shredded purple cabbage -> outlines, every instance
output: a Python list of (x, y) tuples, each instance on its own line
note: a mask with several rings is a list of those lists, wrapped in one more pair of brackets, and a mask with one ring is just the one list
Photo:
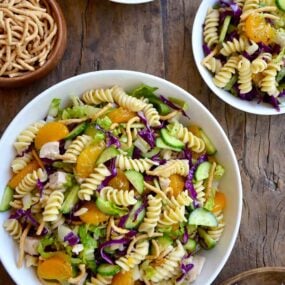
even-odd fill
[(67, 243), (71, 246), (73, 246), (79, 243), (80, 239), (79, 238), (75, 233), (71, 232), (70, 232), (64, 237), (64, 241), (67, 242), (69, 242)]
[(37, 180), (36, 187), (37, 187), (40, 193), (40, 198), (42, 198), (44, 187), (44, 183), (42, 182), (38, 179)]
[(230, 0), (220, 0), (221, 7), (226, 7), (230, 8), (230, 10), (226, 10), (221, 13), (220, 18), (222, 24), (226, 16), (232, 16), (232, 24), (235, 25), (239, 23), (241, 14), (242, 14), (242, 10), (237, 4)]
[(203, 45), (203, 49), (205, 56), (209, 55), (211, 52), (211, 50), (205, 42)]
[(118, 225), (120, 228), (124, 228), (129, 215), (128, 214), (123, 216), (122, 216), (119, 221)]
[(165, 97), (161, 95), (159, 97), (162, 101), (164, 103), (170, 107), (175, 110), (181, 111), (183, 115), (189, 119), (191, 118), (185, 113), (185, 112), (182, 108), (177, 106), (168, 99)]
[(184, 260), (190, 257), (191, 255), (191, 254), (189, 255), (185, 255), (182, 260), (180, 267), (182, 272), (182, 276), (181, 274), (176, 280), (178, 282), (182, 281), (186, 276), (193, 268), (194, 266), (194, 264), (190, 263), (186, 264), (185, 265)]
[(142, 154), (141, 150), (139, 148), (135, 147), (134, 148), (134, 149), (132, 157), (134, 159), (140, 159)]
[(37, 227), (39, 224), (35, 218), (33, 216), (30, 209), (26, 210), (22, 209), (17, 209), (16, 212), (10, 215), (10, 219), (15, 219), (21, 222), (22, 217), (23, 219), (22, 223), (23, 222), (30, 222), (33, 226)]
[(121, 144), (118, 138), (113, 135), (112, 133), (107, 131), (108, 132), (105, 132), (107, 139), (106, 146), (108, 147), (112, 145), (115, 145), (118, 149), (121, 145)]
[(159, 165), (162, 165), (166, 163), (167, 161), (166, 160), (161, 158), (159, 155), (160, 154), (158, 154), (154, 155), (152, 158), (151, 156), (151, 160), (159, 163)]
[(111, 175), (106, 177), (102, 182), (97, 189), (97, 191), (99, 191), (103, 188), (107, 186), (111, 179), (115, 177), (116, 175), (117, 177), (117, 171), (115, 163), (116, 162), (116, 158), (112, 158), (112, 159), (106, 162), (106, 165), (109, 170), (111, 173)]
[(146, 207), (146, 199), (142, 204), (136, 211), (134, 214), (133, 222), (135, 222), (137, 220), (138, 216)]
[(185, 244), (188, 242), (189, 236), (188, 231), (186, 225), (184, 228), (184, 233), (182, 239), (182, 243)]
[(65, 152), (65, 145), (66, 141), (63, 139), (64, 140), (60, 140), (59, 145), (59, 151), (62, 156)]
[(151, 175), (144, 175), (144, 180), (147, 182), (152, 182), (153, 181), (155, 177)]
[(142, 111), (138, 111), (140, 112), (137, 112), (137, 115), (143, 123), (144, 124), (147, 126), (149, 126), (146, 118), (143, 112)]
[(28, 148), (21, 152), (21, 154), (19, 154), (15, 157), (23, 157), (24, 155), (25, 154), (31, 152), (33, 148), (33, 144), (30, 144)]
[(139, 135), (149, 144), (151, 148), (154, 148), (155, 146), (155, 134), (154, 130), (151, 129), (147, 121), (145, 116), (144, 116), (143, 112), (139, 111), (137, 114), (141, 121), (145, 124), (146, 128), (138, 132)]
[(273, 96), (268, 96), (270, 95), (265, 94), (263, 98), (263, 102), (271, 104), (279, 113), (280, 109), (280, 108), (278, 99)]

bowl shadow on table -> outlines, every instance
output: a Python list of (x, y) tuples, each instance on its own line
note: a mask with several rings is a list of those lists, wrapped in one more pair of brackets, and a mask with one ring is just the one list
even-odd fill
[(221, 284), (222, 285), (285, 285), (285, 267), (266, 267), (264, 268), (259, 268), (240, 273), (236, 276), (229, 279)]

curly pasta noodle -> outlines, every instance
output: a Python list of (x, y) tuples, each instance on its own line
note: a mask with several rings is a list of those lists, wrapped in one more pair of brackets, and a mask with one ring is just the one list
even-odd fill
[(22, 234), (22, 227), (18, 220), (14, 219), (9, 219), (5, 221), (3, 227), (4, 225), (5, 230), (8, 232), (10, 236), (12, 236), (14, 240), (19, 241)]
[(117, 167), (123, 171), (126, 170), (135, 170), (142, 173), (148, 171), (153, 165), (157, 165), (158, 163), (147, 158), (143, 159), (132, 159), (123, 155), (119, 155), (116, 159), (116, 167)]
[(14, 199), (16, 200), (11, 201), (9, 204), (12, 208), (16, 209), (20, 209), (23, 208), (23, 204), (22, 200)]
[(205, 188), (203, 180), (199, 181), (194, 183), (194, 189), (196, 190), (197, 196), (197, 200), (199, 204), (200, 207), (204, 207), (203, 206), (206, 200), (205, 193)]
[(185, 208), (184, 206), (180, 207), (177, 207), (173, 208), (169, 206), (166, 206), (165, 209), (161, 215), (158, 223), (160, 227), (171, 226), (171, 225), (183, 222), (186, 222), (186, 218), (184, 217), (185, 213)]
[(219, 14), (218, 10), (214, 9), (208, 9), (207, 14), (205, 21), (205, 25), (203, 33), (204, 37), (204, 40), (210, 48), (214, 45), (218, 43), (218, 34), (219, 18)]
[(212, 227), (208, 228), (207, 232), (209, 236), (217, 242), (219, 241), (222, 234), (224, 230), (225, 224), (223, 216), (223, 212), (221, 211), (217, 211), (219, 212), (214, 212), (214, 213), (216, 217), (218, 222), (218, 226), (216, 227)]
[(124, 90), (120, 87), (118, 86), (114, 86), (112, 89), (112, 94), (114, 99), (117, 104), (131, 111), (136, 112), (141, 111), (145, 108), (146, 104), (146, 103), (141, 100), (137, 99), (126, 94)]
[(164, 164), (155, 168), (155, 169), (151, 171), (147, 171), (147, 174), (151, 175), (156, 176), (168, 177), (174, 174), (178, 174), (182, 176), (187, 176), (189, 172), (189, 164), (188, 160), (169, 160)]
[(123, 206), (128, 206), (133, 205), (137, 203), (137, 201), (134, 197), (134, 190), (129, 191), (125, 190), (121, 190), (115, 189), (109, 186), (102, 188), (100, 192), (100, 197), (104, 199), (105, 200), (115, 203), (116, 205)]
[(112, 282), (113, 276), (103, 276), (99, 274), (97, 274), (96, 277), (97, 278), (91, 277), (91, 283), (89, 282), (87, 282), (87, 285), (110, 285)]
[(23, 151), (27, 150), (33, 141), (37, 134), (40, 128), (44, 126), (45, 124), (45, 122), (44, 121), (40, 121), (31, 125), (19, 134), (14, 144), (15, 150), (16, 148), (17, 153), (21, 155)]
[(52, 221), (51, 224), (51, 229), (55, 230), (56, 229), (60, 226), (64, 224), (65, 223), (65, 219), (63, 215), (61, 214), (59, 214), (56, 219), (57, 220)]
[(21, 181), (17, 187), (16, 186), (15, 190), (18, 195), (14, 195), (14, 197), (18, 197), (19, 198), (24, 196), (28, 193), (30, 192), (36, 187), (37, 183), (38, 180), (42, 182), (44, 182), (46, 181), (48, 177), (46, 171), (44, 171), (40, 168), (36, 170), (35, 170), (31, 173), (27, 174)]
[(171, 198), (172, 207), (175, 208), (175, 207), (188, 206), (192, 203), (193, 200), (189, 197), (187, 190), (184, 191), (178, 194), (179, 195), (175, 198), (173, 195)]
[(182, 259), (185, 254), (185, 250), (184, 250), (183, 246), (179, 240), (177, 240), (177, 246), (173, 248), (171, 252), (165, 257), (162, 264), (154, 267), (155, 272), (150, 278), (152, 282), (160, 282), (164, 280), (167, 280), (177, 275), (177, 271), (179, 267), (179, 265)]
[(187, 147), (194, 151), (195, 152), (200, 153), (204, 151), (205, 149), (205, 142), (200, 138), (196, 136), (190, 131), (182, 124), (178, 122), (176, 122), (170, 127), (171, 133), (172, 135), (181, 140), (182, 140), (182, 142), (186, 144), (187, 142)]
[(220, 60), (213, 57), (212, 57), (207, 60), (208, 61), (203, 61), (202, 64), (210, 71), (214, 73), (218, 73), (220, 70), (222, 66), (222, 64)]
[(213, 79), (214, 84), (218, 87), (223, 88), (225, 87), (232, 77), (236, 70), (238, 62), (239, 62), (239, 57), (237, 56), (231, 56), (227, 62), (215, 76)]
[(82, 99), (86, 104), (93, 105), (97, 105), (103, 103), (114, 103), (114, 100), (112, 94), (112, 89), (108, 88), (109, 89), (104, 89), (100, 88), (102, 89), (92, 89), (87, 91), (82, 95)]
[(268, 64), (268, 62), (270, 62), (272, 58), (272, 54), (268, 53), (261, 53), (256, 59), (252, 61), (251, 68), (252, 73), (255, 74), (262, 72), (267, 68)]
[(160, 120), (160, 116), (158, 112), (153, 106), (152, 104), (146, 104), (146, 105), (142, 110), (145, 115), (146, 119), (148, 123), (151, 127), (156, 127), (161, 125)]
[(239, 76), (238, 81), (240, 92), (243, 94), (245, 94), (251, 91), (252, 89), (252, 76), (251, 65), (250, 61), (246, 58), (242, 56), (241, 59), (238, 64), (238, 68)]
[(139, 228), (139, 232), (146, 232), (150, 237), (154, 232), (156, 227), (159, 219), (162, 207), (162, 202), (161, 198), (152, 196), (153, 195), (148, 195), (148, 204), (146, 212), (146, 214), (142, 223)]
[(45, 222), (49, 222), (56, 221), (58, 218), (60, 212), (59, 212), (63, 203), (64, 199), (64, 196), (62, 192), (58, 191), (53, 191), (48, 200), (44, 209), (43, 216), (43, 221)]
[(111, 175), (111, 173), (108, 169), (104, 164), (99, 164), (94, 170), (94, 172), (80, 185), (80, 189), (78, 193), (78, 196), (80, 200), (85, 200), (89, 201), (93, 195), (97, 188), (103, 181), (106, 177)]
[(264, 77), (263, 78), (260, 84), (261, 88), (261, 91), (266, 93), (271, 96), (278, 96), (279, 92), (279, 91), (277, 88), (278, 84), (276, 81), (277, 72), (280, 70), (280, 64), (276, 64), (272, 62), (270, 62), (267, 67), (263, 72)]
[(136, 243), (136, 245), (132, 250), (130, 253), (125, 256), (119, 258), (116, 262), (116, 264), (120, 266), (124, 271), (128, 271), (135, 267), (137, 265), (141, 263), (146, 257), (148, 253), (149, 249), (149, 242), (146, 240), (144, 240), (144, 241)]
[(0, 22), (1, 35), (0, 40), (1, 51), (0, 64), (0, 76), (11, 77), (15, 77), (20, 76), (30, 71), (33, 71), (45, 64), (56, 41), (57, 25), (54, 19), (48, 12), (49, 7), (44, 7), (41, 5), (44, 1), (37, 1), (28, 0), (24, 1), (16, 1), (2, 2), (0, 8), (1, 21)]
[(80, 135), (82, 136), (78, 136), (68, 147), (66, 151), (63, 156), (64, 157), (63, 161), (69, 163), (76, 163), (78, 157), (85, 147), (89, 145), (91, 143), (92, 139), (90, 136), (86, 135)]
[(221, 54), (225, 56), (230, 56), (231, 54), (239, 52), (239, 53), (243, 51), (247, 48), (249, 44), (247, 39), (243, 37), (241, 37), (238, 39), (234, 38), (232, 41), (228, 41), (223, 43), (222, 46), (223, 46), (221, 50), (220, 51)]
[(33, 156), (31, 152), (27, 153), (23, 153), (25, 154), (21, 157), (17, 157), (12, 161), (11, 166), (13, 172), (16, 173), (20, 172), (33, 158)]

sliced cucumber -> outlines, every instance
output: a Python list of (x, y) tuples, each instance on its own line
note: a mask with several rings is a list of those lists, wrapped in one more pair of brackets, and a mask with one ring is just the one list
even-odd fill
[(117, 215), (121, 215), (119, 216), (126, 214), (126, 210), (122, 208), (120, 208), (113, 203), (105, 200), (99, 197), (98, 197), (96, 201), (96, 205), (100, 211), (108, 215), (112, 215), (116, 216)]
[(146, 153), (142, 154), (142, 156), (146, 158), (150, 158), (156, 155), (160, 152), (160, 149), (157, 147), (154, 148), (150, 151)]
[(233, 76), (232, 76), (229, 82), (228, 82), (224, 88), (225, 90), (230, 91), (233, 87), (236, 82), (237, 82), (238, 78), (238, 77), (239, 76), (235, 75)]
[(188, 239), (187, 243), (184, 245), (184, 247), (187, 251), (191, 252), (195, 251), (196, 247), (196, 241), (192, 239)]
[(100, 275), (105, 276), (113, 276), (119, 272), (121, 271), (120, 266), (116, 265), (108, 264), (100, 264), (97, 269), (97, 271)]
[(161, 237), (158, 237), (156, 240), (159, 247), (160, 251), (161, 252), (165, 250), (171, 245), (173, 244), (173, 241), (169, 236), (165, 235)]
[(208, 235), (206, 231), (204, 229), (200, 228), (198, 228), (198, 232), (199, 236), (203, 239), (200, 242), (203, 248), (207, 249), (211, 249), (215, 247), (216, 245), (216, 241)]
[(177, 148), (183, 149), (184, 147), (184, 143), (178, 139), (170, 135), (167, 129), (163, 128), (160, 132), (161, 132), (161, 136), (164, 142), (168, 145), (172, 147)]
[(126, 155), (130, 157), (131, 157), (133, 156), (134, 146), (133, 144), (131, 147), (129, 147), (125, 144), (121, 144), (121, 149), (128, 154)]
[(160, 115), (166, 115), (170, 113), (171, 111), (170, 107), (164, 103), (158, 98), (154, 96), (150, 96), (149, 99), (148, 97), (149, 103), (153, 104), (153, 105), (157, 110)]
[(124, 172), (124, 173), (129, 181), (137, 191), (140, 195), (141, 194), (144, 192), (144, 178), (142, 174), (134, 170), (128, 170)]
[(14, 193), (13, 189), (8, 186), (6, 186), (4, 190), (4, 192), (1, 200), (0, 207), (0, 212), (4, 212), (8, 210), (9, 210), (10, 206), (10, 202), (12, 201), (13, 197), (13, 193)]
[(230, 23), (231, 19), (231, 15), (230, 17), (229, 15), (225, 17), (222, 28), (220, 34), (219, 39), (219, 43), (223, 43), (225, 39)]
[(188, 107), (187, 103), (183, 100), (173, 97), (169, 97), (168, 99), (173, 103), (178, 106), (182, 108), (184, 111), (187, 110)]
[(203, 208), (198, 208), (193, 211), (190, 214), (188, 222), (190, 225), (205, 226), (210, 227), (214, 227), (218, 226), (218, 222), (215, 215), (209, 211)]
[(134, 206), (130, 212), (127, 220), (125, 224), (125, 228), (130, 229), (136, 228), (142, 221), (145, 215), (145, 209), (143, 209), (137, 216), (135, 220), (135, 215), (137, 211), (142, 205), (142, 201), (138, 201)]
[(64, 214), (70, 213), (72, 209), (79, 200), (78, 195), (79, 189), (80, 189), (79, 185), (74, 185), (66, 197), (61, 209), (61, 212)]
[(198, 181), (200, 181), (208, 178), (210, 173), (210, 171), (212, 164), (210, 162), (206, 161), (207, 162), (204, 162), (200, 164), (195, 172), (195, 179)]
[(280, 71), (278, 73), (276, 77), (276, 81), (279, 83), (285, 76), (285, 67), (282, 67)]
[(65, 140), (70, 140), (76, 137), (82, 133), (84, 132), (88, 125), (88, 123), (86, 122), (84, 122), (80, 124), (73, 129), (65, 138)]
[(285, 12), (285, 0), (276, 0), (276, 5), (278, 8), (279, 9), (284, 12)]
[(172, 147), (166, 144), (162, 139), (163, 138), (157, 138), (156, 141), (156, 147), (160, 148), (161, 149), (167, 149), (172, 150), (178, 152), (179, 152), (183, 149), (179, 148)]
[(200, 131), (200, 135), (204, 142), (205, 142), (206, 150), (207, 154), (212, 155), (214, 155), (217, 151), (217, 150), (209, 138), (201, 128), (198, 130)]
[(96, 162), (96, 165), (98, 165), (102, 163), (104, 163), (109, 160), (119, 155), (120, 154), (118, 150), (115, 147), (111, 146), (107, 148), (101, 153), (101, 154)]

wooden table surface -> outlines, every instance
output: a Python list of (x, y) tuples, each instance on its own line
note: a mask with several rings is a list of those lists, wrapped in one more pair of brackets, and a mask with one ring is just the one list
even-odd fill
[[(187, 90), (196, 97), (210, 110), (220, 123), (231, 141), (238, 159), (242, 177), (244, 193), (242, 222), (239, 235), (233, 251), (227, 263), (214, 284), (219, 284), (226, 279), (245, 270), (265, 266), (285, 266), (285, 216), (283, 212), (285, 208), (285, 193), (284, 189), (285, 173), (285, 158), (284, 151), (285, 133), (283, 129), (285, 122), (285, 116), (255, 116), (237, 110), (224, 103), (215, 96), (203, 82), (194, 63), (191, 46), (191, 33), (194, 17), (201, 0), (156, 0), (151, 3), (140, 5), (123, 5), (112, 3), (106, 0), (59, 0), (66, 18), (68, 29), (68, 46), (64, 58), (54, 71), (45, 78), (25, 88), (6, 90), (0, 90), (1, 99), (0, 116), (0, 130), (1, 134), (20, 109), (38, 94), (47, 88), (60, 81), (80, 73), (97, 70), (116, 69), (126, 69), (142, 71), (165, 78)], [(10, 285), (14, 284), (0, 265), (0, 285)]]

